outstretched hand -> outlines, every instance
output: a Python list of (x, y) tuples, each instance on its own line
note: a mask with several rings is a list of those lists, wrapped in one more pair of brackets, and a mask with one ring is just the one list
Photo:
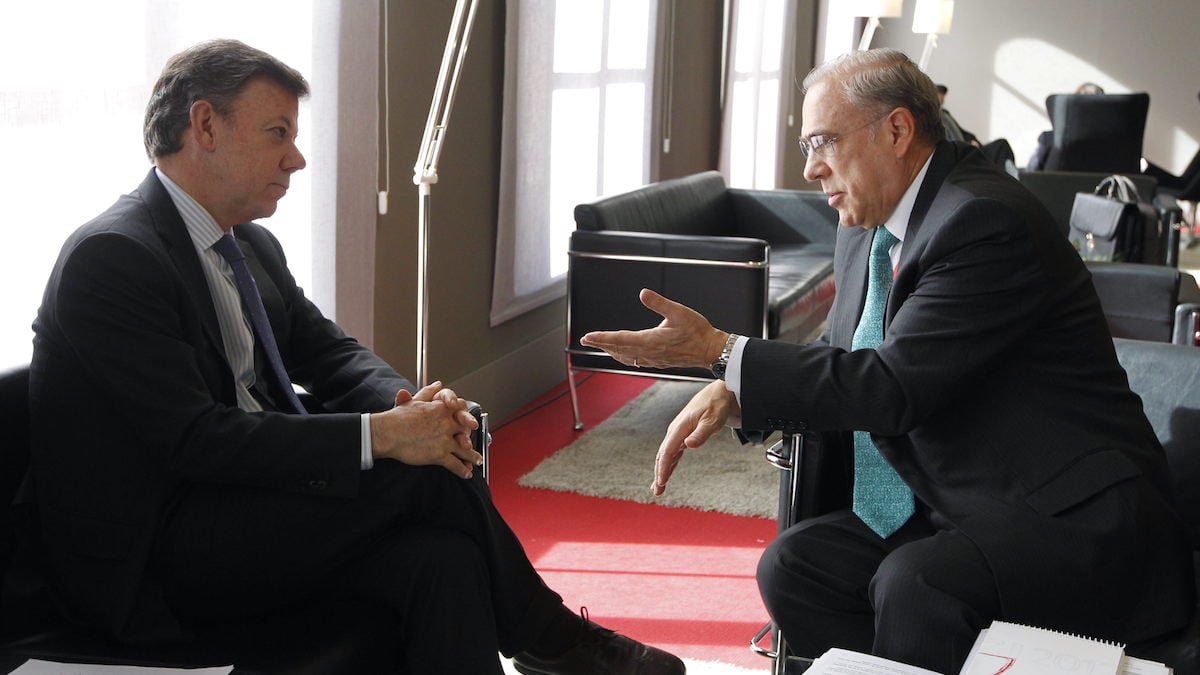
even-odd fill
[(723, 429), (730, 415), (740, 416), (740, 409), (733, 394), (726, 389), (722, 381), (714, 381), (699, 391), (677, 415), (670, 424), (656, 456), (654, 481), (651, 487), (652, 493), (657, 496), (665, 492), (666, 486), (685, 451), (701, 447), (709, 438)]
[(642, 289), (639, 296), (643, 305), (664, 318), (657, 327), (643, 330), (596, 331), (585, 334), (580, 341), (582, 345), (600, 349), (624, 364), (639, 367), (708, 367), (719, 357), (728, 335), (714, 328), (704, 316), (686, 306), (668, 299), (650, 289)]

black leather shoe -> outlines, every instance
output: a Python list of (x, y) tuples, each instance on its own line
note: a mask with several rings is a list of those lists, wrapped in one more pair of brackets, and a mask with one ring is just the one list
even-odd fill
[(578, 643), (560, 655), (543, 657), (526, 651), (513, 656), (513, 667), (523, 675), (684, 675), (687, 669), (680, 659), (662, 650), (646, 645), (602, 627), (589, 620), (585, 620), (582, 637)]

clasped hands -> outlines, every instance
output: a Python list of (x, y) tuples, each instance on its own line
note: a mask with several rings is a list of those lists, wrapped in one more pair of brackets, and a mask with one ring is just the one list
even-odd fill
[(401, 389), (396, 395), (394, 408), (385, 412), (372, 414), (370, 420), (373, 456), (377, 458), (387, 458), (411, 465), (439, 465), (463, 479), (472, 478), (474, 467), (482, 465), (484, 457), (475, 450), (471, 441), (471, 433), (478, 428), (478, 423), (468, 410), (467, 402), (439, 382), (434, 382), (413, 393)]
[[(648, 289), (642, 289), (639, 296), (643, 305), (664, 318), (657, 327), (643, 330), (596, 331), (585, 334), (579, 341), (582, 345), (599, 349), (624, 364), (639, 367), (709, 367), (720, 356), (729, 334), (714, 328), (706, 318), (694, 310)], [(725, 426), (726, 421), (731, 415), (740, 416), (740, 409), (734, 396), (726, 389), (723, 381), (715, 381), (696, 394), (670, 424), (656, 456), (654, 481), (650, 490), (656, 495), (662, 495), (685, 450), (697, 448)]]

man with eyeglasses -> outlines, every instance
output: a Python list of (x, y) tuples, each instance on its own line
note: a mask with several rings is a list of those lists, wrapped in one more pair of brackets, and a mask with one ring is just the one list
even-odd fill
[(757, 575), (764, 602), (796, 654), (813, 657), (832, 647), (850, 648), (945, 673), (958, 673), (979, 631), (997, 618), (1134, 644), (1174, 631), (1189, 621), (1194, 595), (1189, 538), (1169, 496), (1164, 454), (1119, 363), (1089, 273), (1037, 199), (970, 145), (945, 141), (934, 83), (901, 52), (883, 49), (856, 52), (816, 68), (804, 81), (803, 136), (807, 180), (817, 181), (841, 216), (835, 254), (837, 294), (824, 334), (813, 344), (801, 345), (740, 337), (715, 329), (701, 314), (644, 289), (642, 302), (665, 318), (652, 330), (595, 332), (581, 340), (625, 363), (652, 367), (709, 366), (719, 378), (699, 392), (670, 425), (656, 459), (653, 492), (662, 493), (679, 458), (727, 425), (750, 431), (817, 431), (821, 460), (841, 470), (823, 474), (819, 488), (834, 495), (833, 504), (781, 534), (765, 551)]

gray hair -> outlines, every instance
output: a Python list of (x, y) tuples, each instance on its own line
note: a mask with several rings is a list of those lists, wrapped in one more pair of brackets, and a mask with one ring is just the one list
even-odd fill
[(146, 109), (144, 121), (144, 144), (150, 160), (176, 153), (182, 149), (182, 134), (190, 124), (190, 113), (193, 103), (202, 100), (209, 102), (220, 116), (228, 116), (237, 97), (250, 81), (259, 78), (267, 78), (299, 98), (309, 95), (309, 85), (301, 74), (272, 56), (236, 40), (225, 39), (202, 42), (170, 58), (155, 85)]
[(933, 81), (902, 52), (894, 49), (873, 49), (846, 53), (813, 69), (803, 80), (802, 92), (806, 93), (816, 84), (828, 82), (831, 90), (839, 92), (847, 105), (881, 116), (898, 107), (908, 109), (914, 117), (917, 137), (920, 141), (933, 145), (945, 137), (937, 89)]

